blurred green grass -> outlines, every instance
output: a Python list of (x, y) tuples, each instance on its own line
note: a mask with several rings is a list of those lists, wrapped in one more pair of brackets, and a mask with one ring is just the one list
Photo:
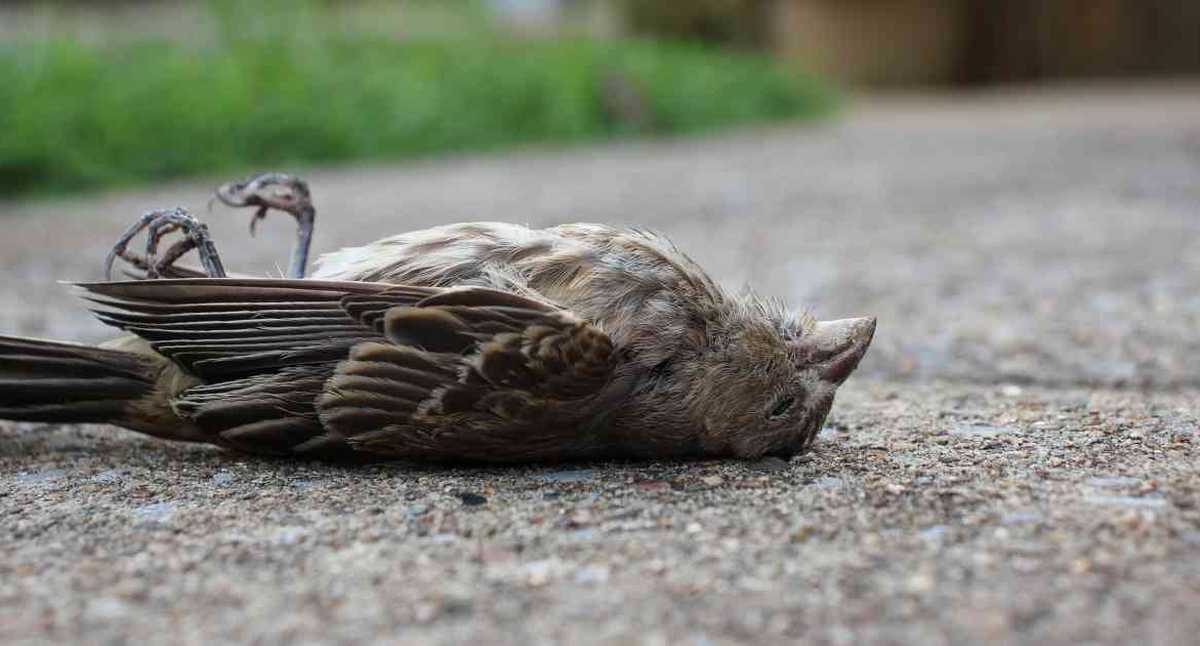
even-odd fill
[(837, 100), (820, 81), (754, 55), (712, 51), (694, 45), (645, 41), (601, 42), (577, 39), (519, 40), (478, 36), (432, 40), (279, 32), (206, 44), (156, 42), (92, 45), (61, 39), (0, 45), (0, 195), (70, 191), (200, 174), (239, 172), (251, 167), (389, 159), (535, 143), (563, 143), (634, 134), (672, 135), (755, 121), (813, 117), (830, 112)]

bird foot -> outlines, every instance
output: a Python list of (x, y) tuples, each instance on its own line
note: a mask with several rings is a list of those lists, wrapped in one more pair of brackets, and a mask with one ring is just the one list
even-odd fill
[[(196, 271), (173, 266), (175, 262), (185, 254), (194, 249), (198, 251), (204, 275), (215, 279), (227, 276), (206, 225), (182, 208), (148, 211), (121, 235), (106, 258), (105, 265), (105, 276), (110, 280), (115, 260), (120, 258), (142, 272), (139, 278), (151, 279), (165, 277), (191, 277), (196, 275)], [(147, 233), (145, 254), (139, 254), (128, 249), (129, 243), (144, 229)], [(181, 231), (184, 237), (173, 244), (159, 257), (159, 249), (162, 238), (175, 231)]]
[(290, 278), (304, 278), (308, 252), (314, 227), (315, 213), (307, 183), (295, 176), (276, 172), (267, 172), (254, 175), (244, 180), (226, 183), (217, 189), (215, 197), (229, 207), (252, 207), (257, 208), (250, 221), (250, 235), (254, 236), (259, 222), (264, 218), (270, 209), (277, 209), (288, 213), (297, 219), (298, 231), (297, 244), (293, 251), (289, 272)]

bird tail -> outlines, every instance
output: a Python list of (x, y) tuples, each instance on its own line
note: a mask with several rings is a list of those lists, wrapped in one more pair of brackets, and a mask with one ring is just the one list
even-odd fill
[(0, 335), (0, 419), (24, 421), (70, 423), (109, 423), (128, 426), (134, 415), (133, 404), (150, 396), (156, 385), (157, 366), (145, 357), (132, 353), (84, 345)]

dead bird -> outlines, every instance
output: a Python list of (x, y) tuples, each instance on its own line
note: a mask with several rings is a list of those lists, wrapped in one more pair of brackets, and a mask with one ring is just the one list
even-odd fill
[[(457, 224), (408, 233), (324, 255), (313, 278), (302, 278), (315, 211), (304, 182), (274, 173), (269, 181), (231, 183), (217, 193), (226, 203), (260, 208), (282, 208), (296, 216), (301, 230), (290, 279), (228, 278), (203, 225), (181, 210), (146, 215), (119, 243), (113, 254), (152, 276), (194, 276), (172, 263), (187, 251), (198, 248), (206, 276), (78, 284), (99, 319), (130, 334), (100, 347), (0, 336), (0, 418), (25, 421), (109, 423), (164, 439), (209, 443), (248, 453), (323, 458), (514, 462), (620, 457), (653, 458), (793, 456), (810, 448), (833, 403), (836, 390), (858, 365), (874, 335), (873, 317), (820, 322), (753, 294), (728, 294), (665, 238), (651, 233), (594, 224), (573, 224), (541, 229), (502, 223)], [(130, 253), (127, 244), (140, 229), (149, 229), (146, 255)], [(185, 236), (160, 257), (156, 246), (167, 233), (178, 230)]]

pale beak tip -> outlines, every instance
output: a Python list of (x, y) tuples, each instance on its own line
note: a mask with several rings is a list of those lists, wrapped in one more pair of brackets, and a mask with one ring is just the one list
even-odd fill
[(826, 365), (822, 375), (825, 380), (839, 385), (844, 382), (857, 367), (865, 354), (874, 336), (877, 321), (875, 317), (863, 317), (846, 321), (848, 327), (845, 348)]
[(862, 336), (864, 337), (866, 342), (869, 343), (873, 338), (876, 329), (877, 319), (873, 317), (864, 317), (860, 319), (860, 327)]

